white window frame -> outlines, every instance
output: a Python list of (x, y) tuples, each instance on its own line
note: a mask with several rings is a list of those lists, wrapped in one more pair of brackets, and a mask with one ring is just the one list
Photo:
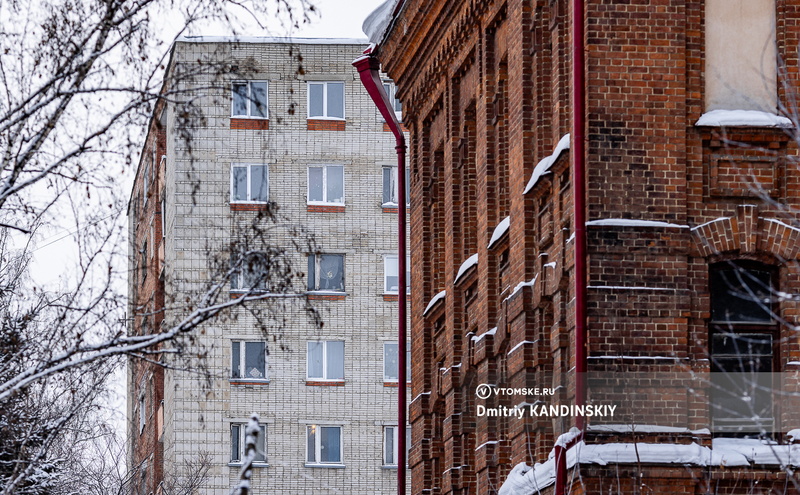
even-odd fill
[[(398, 279), (398, 290), (390, 290), (388, 283), (388, 277), (391, 276), (399, 277), (399, 257), (398, 255), (384, 255), (384, 261), (383, 265), (384, 271), (384, 275), (383, 279), (384, 283), (384, 294), (399, 294), (399, 278)], [(411, 282), (410, 277), (410, 258), (407, 256), (406, 265), (406, 294), (410, 293)], [(393, 261), (397, 268), (397, 272), (393, 274), (389, 272), (388, 266)]]
[[(386, 362), (387, 347), (391, 346), (395, 346), (395, 354), (399, 349), (399, 344), (396, 342), (383, 342), (383, 376), (384, 382), (391, 383), (397, 383), (399, 380), (399, 359), (398, 362), (398, 377), (392, 377), (387, 374), (387, 360)], [(406, 354), (406, 378), (407, 382), (411, 382), (411, 355), (410, 346), (407, 345)]]
[[(229, 451), (230, 454), (229, 465), (241, 465), (246, 455), (246, 434), (247, 422), (231, 422), (230, 426)], [(267, 425), (263, 423), (258, 423), (261, 430), (256, 448), (258, 452), (263, 454), (264, 460), (254, 460), (254, 465), (263, 467), (268, 466), (267, 443)], [(234, 451), (232, 443), (234, 436), (234, 429), (238, 427), (238, 459), (233, 458)]]
[[(341, 382), (345, 381), (346, 346), (344, 340), (327, 340), (323, 341), (307, 341), (306, 364), (306, 377), (307, 381), (318, 381)], [(327, 376), (328, 370), (328, 343), (337, 343), (341, 342), (343, 347), (342, 352), (342, 378), (331, 378)], [(310, 370), (311, 360), (309, 355), (311, 344), (323, 344), (322, 376), (320, 377), (310, 375)]]
[[(312, 205), (327, 205), (344, 206), (346, 199), (346, 187), (345, 180), (344, 165), (338, 164), (309, 164), (307, 168), (307, 204)], [(338, 202), (328, 201), (328, 189), (327, 189), (329, 170), (333, 168), (337, 168), (341, 170), (342, 180), (342, 201)], [(323, 182), (322, 184), (323, 200), (311, 200), (311, 185), (310, 170), (313, 168), (323, 168)]]
[[(381, 190), (382, 200), (382, 206), (387, 207), (394, 207), (398, 206), (399, 193), (398, 166), (396, 165), (382, 165), (382, 186)], [(386, 174), (384, 170), (391, 169), (391, 178), (394, 182), (392, 190), (395, 201), (384, 201), (383, 194), (386, 187)], [(405, 169), (406, 173), (406, 183), (405, 181), (406, 189), (406, 207), (410, 206), (410, 170), (407, 166)]]
[[(346, 85), (344, 80), (340, 81), (309, 81), (307, 84), (307, 119), (328, 120), (346, 120), (346, 103), (345, 99), (346, 95)], [(342, 84), (342, 117), (328, 116), (328, 102), (329, 84)], [(319, 85), (323, 86), (323, 100), (322, 105), (323, 111), (323, 115), (311, 115), (311, 87), (315, 85)]]
[[(265, 80), (237, 80), (231, 82), (231, 117), (234, 118), (257, 119), (269, 119), (269, 81)], [(264, 104), (265, 108), (265, 116), (253, 115), (254, 108), (254, 102), (251, 96), (252, 92), (252, 83), (263, 83), (266, 85), (265, 94), (265, 100)], [(237, 84), (247, 84), (247, 115), (235, 115), (235, 93), (234, 86)]]
[[(382, 449), (383, 467), (394, 468), (397, 468), (398, 448), (398, 436), (400, 429), (398, 425), (388, 425), (383, 427), (382, 438)], [(392, 458), (388, 460), (386, 455), (387, 451), (386, 441), (387, 437), (387, 431), (391, 429), (392, 431), (393, 443)], [(410, 426), (406, 426), (406, 465), (408, 465), (408, 452), (410, 448), (410, 436), (411, 430)]]
[[(345, 273), (345, 255), (337, 253), (321, 253), (309, 255), (309, 266), (312, 259), (314, 264), (313, 279), (313, 286), (310, 282), (312, 281), (312, 274), (309, 269), (307, 287), (309, 292), (341, 293), (345, 293), (345, 286), (346, 282)], [(322, 256), (337, 256), (341, 259), (342, 283), (342, 289), (321, 289), (319, 276), (321, 272), (320, 265)]]
[[(231, 381), (249, 381), (269, 382), (268, 370), (269, 366), (268, 353), (268, 344), (264, 341), (253, 341), (233, 340), (231, 343)], [(247, 375), (245, 370), (246, 366), (246, 349), (248, 344), (264, 344), (264, 368), (262, 371), (264, 376), (256, 378)], [(235, 377), (233, 372), (234, 368), (234, 354), (233, 350), (235, 345), (239, 345), (239, 361), (238, 365), (240, 377)]]
[[(402, 105), (400, 101), (396, 96), (396, 86), (393, 82), (384, 80), (383, 83), (384, 90), (389, 98), (389, 100), (398, 122), (402, 122)], [(383, 121), (383, 117), (381, 116), (381, 117)]]
[[(343, 425), (313, 424), (306, 425), (305, 440), (306, 451), (305, 460), (306, 467), (344, 467), (343, 444)], [(321, 461), (322, 447), (321, 449), (322, 435), (317, 431), (322, 428), (336, 428), (339, 432), (339, 462)], [(312, 429), (315, 429), (314, 446), (314, 460), (310, 460), (309, 455), (309, 437)]]
[[(231, 292), (246, 292), (250, 291), (263, 293), (268, 292), (267, 285), (269, 276), (266, 272), (262, 280), (264, 287), (250, 287), (246, 286), (247, 264), (247, 260), (242, 260), (242, 266), (232, 274), (232, 277), (236, 277), (236, 282), (235, 287), (232, 279), (231, 288)], [(260, 255), (267, 256), (267, 254), (263, 252), (258, 252), (256, 253), (252, 253), (253, 256)], [(231, 265), (233, 268), (234, 260), (234, 256), (239, 256), (238, 254), (231, 257)]]
[[(238, 163), (232, 163), (230, 170), (230, 203), (235, 204), (266, 204), (269, 200), (269, 193), (270, 175), (268, 165), (256, 163), (252, 164)], [(252, 167), (263, 167), (266, 171), (266, 180), (267, 184), (266, 191), (266, 199), (262, 200), (255, 200), (251, 198), (252, 188)], [(238, 200), (234, 199), (234, 191), (235, 187), (234, 172), (236, 168), (247, 168), (247, 199), (243, 200)]]

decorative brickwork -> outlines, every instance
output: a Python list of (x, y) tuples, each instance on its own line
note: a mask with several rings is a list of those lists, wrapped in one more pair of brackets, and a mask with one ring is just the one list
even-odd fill
[[(407, 0), (376, 54), (403, 99), (404, 121), (410, 131), (411, 199), (419, 207), (411, 211), (412, 295), (412, 447), (410, 455), (413, 494), (441, 493), (496, 493), (514, 465), (546, 462), (556, 437), (569, 429), (573, 419), (516, 418), (478, 415), (478, 407), (509, 407), (542, 399), (532, 395), (477, 398), (477, 385), (488, 384), (511, 388), (556, 387), (560, 404), (574, 403), (575, 333), (575, 269), (571, 150), (554, 156), (556, 146), (571, 130), (570, 1)], [(800, 175), (794, 165), (798, 147), (782, 129), (752, 126), (725, 129), (695, 126), (704, 109), (704, 1), (614, 2), (586, 0), (587, 107), (588, 325), (589, 372), (604, 375), (650, 372), (663, 378), (636, 397), (614, 396), (612, 390), (590, 390), (590, 401), (612, 398), (655, 411), (650, 421), (697, 430), (711, 426), (708, 398), (692, 396), (676, 378), (680, 372), (708, 373), (710, 341), (709, 267), (720, 261), (753, 260), (775, 268), (779, 290), (800, 294), (800, 217)], [(674, 467), (667, 464), (644, 468), (622, 464), (605, 467), (582, 464), (571, 493), (635, 492), (637, 482), (656, 493), (705, 493), (710, 485), (735, 494), (735, 486), (778, 486), (785, 477), (781, 470)], [(797, 76), (800, 0), (776, 1), (778, 52), (793, 85)], [(800, 347), (786, 331), (798, 322), (798, 302), (782, 299), (774, 311), (790, 325), (781, 328), (773, 371), (793, 369)], [(510, 216), (509, 230), (489, 248), (495, 228)], [(455, 281), (462, 263), (477, 254), (478, 264)], [(679, 443), (686, 439), (653, 437), (652, 442)], [(546, 169), (529, 184), (535, 169), (544, 162)], [(710, 446), (709, 434), (698, 434), (696, 441)], [(432, 302), (443, 289), (447, 297)], [(633, 441), (626, 433), (618, 441)]]

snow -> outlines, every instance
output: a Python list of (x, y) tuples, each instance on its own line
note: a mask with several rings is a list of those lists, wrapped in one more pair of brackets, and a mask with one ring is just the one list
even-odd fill
[(498, 224), (494, 230), (488, 245), (486, 249), (491, 249), (494, 244), (502, 238), (504, 234), (508, 231), (510, 224), (510, 216), (507, 216)]
[(565, 242), (565, 243), (569, 243), (575, 239), (575, 232), (573, 232), (570, 236)]
[(586, 287), (590, 289), (605, 290), (642, 290), (665, 291), (675, 291), (675, 288), (656, 287), (638, 286), (600, 286), (590, 285)]
[(566, 134), (558, 142), (552, 154), (544, 158), (537, 164), (527, 185), (522, 194), (526, 194), (533, 188), (541, 177), (548, 173), (550, 168), (560, 156), (562, 152), (570, 148), (570, 134)]
[(732, 217), (720, 217), (713, 220), (709, 221), (697, 226), (691, 228), (691, 232), (699, 229), (707, 225), (709, 225), (716, 222), (727, 220), (728, 220)]
[(711, 126), (715, 127), (736, 126), (765, 127), (793, 127), (792, 121), (788, 118), (768, 112), (749, 110), (713, 110), (702, 115), (695, 125), (698, 126)]
[(518, 349), (524, 345), (529, 344), (534, 344), (538, 342), (539, 341), (538, 339), (533, 341), (525, 340), (521, 342), (516, 345), (510, 350), (507, 352), (507, 356), (510, 355)]
[(765, 221), (781, 225), (791, 230), (795, 231), (800, 232), (800, 228), (795, 227), (785, 223), (777, 219), (764, 219)]
[(757, 439), (731, 438), (716, 438), (711, 441), (715, 456), (719, 456), (724, 460), (736, 459), (738, 455), (746, 459), (747, 464), (762, 465), (796, 466), (800, 465), (800, 445), (780, 445), (773, 441)]
[(690, 228), (686, 225), (677, 224), (660, 221), (641, 220), (617, 218), (615, 219), (600, 219), (585, 222), (587, 226), (610, 226), (633, 227), (653, 227), (676, 228)]
[(510, 295), (505, 298), (504, 301), (508, 300), (515, 295), (518, 291), (522, 290), (525, 286), (533, 287), (538, 277), (537, 273), (530, 281), (526, 282), (525, 281), (518, 283)]
[(690, 430), (686, 428), (657, 425), (641, 425), (619, 424), (607, 424), (603, 425), (592, 425), (588, 426), (588, 430), (594, 432), (625, 433), (629, 433), (633, 432), (640, 433), (689, 433), (697, 435), (710, 435), (710, 431), (706, 428), (697, 430)]
[(478, 254), (476, 253), (465, 260), (460, 267), (454, 281), (455, 285), (459, 280), (467, 271), (478, 263)]
[(413, 398), (409, 405), (413, 403), (422, 396), (429, 395), (427, 396), (431, 395), (431, 392), (424, 392), (417, 395), (417, 396)]
[(445, 298), (446, 296), (446, 290), (442, 290), (442, 291), (435, 295), (430, 301), (425, 309), (423, 313), (423, 316), (427, 314), (437, 303), (440, 300)]
[(496, 335), (497, 327), (493, 327), (493, 328), (482, 334), (478, 336), (472, 336), (471, 339), (474, 342), (478, 342), (487, 336), (492, 336)]
[(800, 361), (789, 361), (791, 362), (787, 362), (787, 365), (800, 365)]
[(666, 356), (640, 356), (618, 355), (603, 355), (599, 356), (589, 356), (588, 359), (638, 359), (661, 360), (665, 360), (676, 361), (681, 359), (681, 358)]
[(572, 427), (570, 431), (566, 433), (559, 436), (555, 442), (555, 446), (560, 446), (566, 448), (576, 439), (581, 436), (581, 432), (578, 428)]
[(254, 43), (258, 44), (275, 43), (296, 44), (341, 45), (339, 44), (362, 45), (368, 44), (368, 40), (363, 38), (307, 38), (256, 36), (181, 36), (176, 39), (177, 42), (202, 43)]
[(477, 451), (488, 445), (495, 445), (499, 443), (498, 441), (494, 440), (492, 441), (488, 441), (482, 444), (473, 450)]
[(384, 34), (392, 19), (392, 15), (399, 0), (387, 0), (369, 14), (362, 24), (362, 30), (367, 36), (370, 42), (377, 44), (381, 42)]
[(800, 440), (800, 429), (793, 429), (786, 433), (786, 435), (792, 440), (790, 441)]
[(548, 267), (555, 269), (556, 265), (556, 262), (550, 262), (543, 265), (543, 268), (547, 268)]

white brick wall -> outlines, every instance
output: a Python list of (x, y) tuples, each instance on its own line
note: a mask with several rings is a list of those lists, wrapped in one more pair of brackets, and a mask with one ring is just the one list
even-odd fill
[[(395, 163), (393, 134), (382, 131), (382, 122), (350, 63), (364, 47), (356, 45), (308, 44), (291, 47), (292, 54), (302, 53), (305, 75), (297, 75), (297, 60), (289, 56), (290, 45), (267, 43), (230, 44), (177, 42), (173, 63), (190, 67), (198, 60), (227, 60), (243, 68), (249, 56), (255, 62), (256, 72), (251, 78), (228, 73), (196, 82), (203, 87), (195, 96), (206, 120), (194, 120), (189, 147), (180, 138), (176, 107), (170, 106), (168, 116), (167, 201), (167, 321), (174, 321), (186, 313), (185, 296), (200, 290), (210, 275), (209, 255), (225, 252), (239, 219), (251, 219), (255, 213), (230, 211), (230, 163), (265, 163), (269, 165), (269, 197), (290, 222), (306, 225), (314, 235), (322, 252), (345, 254), (345, 301), (314, 301), (325, 323), (319, 330), (297, 305), (284, 313), (286, 324), (282, 329), (271, 323), (265, 336), (250, 313), (241, 309), (204, 327), (185, 347), (184, 355), (206, 354), (201, 360), (211, 375), (210, 379), (192, 372), (168, 371), (165, 382), (165, 472), (204, 451), (211, 454), (213, 464), (206, 494), (227, 494), (238, 475), (238, 467), (228, 467), (230, 455), (229, 423), (245, 421), (255, 411), (268, 426), (267, 446), (269, 467), (255, 469), (254, 493), (333, 493), (364, 494), (395, 493), (396, 470), (382, 468), (382, 426), (396, 424), (396, 388), (383, 387), (383, 342), (396, 338), (397, 303), (383, 299), (383, 255), (396, 252), (396, 214), (382, 212), (382, 165)], [(306, 79), (318, 79), (345, 80), (346, 131), (306, 131)], [(230, 130), (230, 80), (269, 80), (269, 130)], [(307, 164), (312, 163), (344, 164), (346, 213), (312, 213), (306, 211)], [(328, 387), (306, 386), (306, 344), (307, 340), (345, 340), (345, 386)], [(343, 424), (343, 470), (304, 467), (306, 425), (315, 422)], [(231, 340), (264, 340), (269, 341), (268, 384), (238, 385), (230, 383)], [(276, 243), (288, 244), (287, 234), (280, 229), (269, 238)], [(299, 269), (306, 272), (306, 258), (299, 254), (293, 256)], [(298, 288), (303, 291), (306, 280), (298, 279)], [(294, 102), (294, 116), (287, 111)]]

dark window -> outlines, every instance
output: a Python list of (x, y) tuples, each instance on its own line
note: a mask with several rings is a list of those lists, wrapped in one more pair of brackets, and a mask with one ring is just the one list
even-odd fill
[(758, 436), (772, 433), (774, 427), (773, 392), (773, 377), (772, 372), (776, 371), (775, 361), (778, 326), (775, 319), (772, 295), (775, 291), (774, 271), (765, 265), (750, 263), (721, 263), (711, 268), (709, 281), (711, 310), (709, 345), (712, 375), (711, 395), (713, 430), (718, 434), (741, 436)]
[(344, 256), (339, 254), (321, 254), (317, 255), (310, 255), (308, 262), (308, 291), (344, 291), (344, 277), (343, 268)]

